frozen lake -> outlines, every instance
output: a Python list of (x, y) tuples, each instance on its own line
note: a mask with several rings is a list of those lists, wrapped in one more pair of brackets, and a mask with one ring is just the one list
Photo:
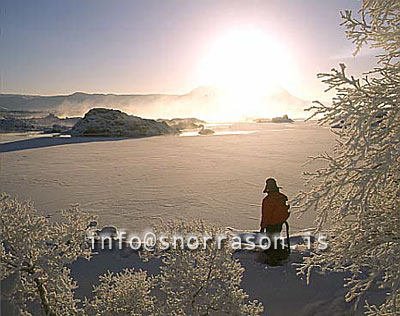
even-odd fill
[[(140, 233), (159, 219), (186, 219), (201, 218), (211, 222), (245, 231), (258, 229), (263, 188), (266, 177), (275, 177), (284, 192), (291, 200), (303, 187), (302, 174), (307, 157), (329, 150), (334, 137), (329, 129), (320, 127), (313, 122), (296, 122), (292, 124), (262, 124), (240, 123), (207, 127), (217, 131), (213, 136), (198, 136), (189, 132), (177, 137), (171, 136), (134, 139), (74, 138), (57, 138), (34, 134), (1, 134), (1, 190), (21, 199), (31, 199), (40, 211), (57, 220), (61, 210), (72, 204), (79, 204), (82, 210), (99, 216), (100, 225), (112, 224), (129, 232)], [(307, 285), (303, 276), (298, 276), (296, 268), (302, 261), (303, 253), (294, 250), (283, 267), (267, 267), (263, 252), (239, 251), (234, 255), (245, 268), (242, 286), (249, 294), (251, 299), (258, 299), (263, 302), (268, 315), (361, 315), (362, 303), (356, 313), (350, 309), (351, 305), (344, 302), (343, 273), (334, 273), (324, 276), (313, 272), (311, 285)], [(151, 274), (159, 272), (159, 261), (142, 262), (135, 252), (124, 253), (112, 250), (99, 252), (91, 261), (79, 260), (72, 265), (72, 273), (79, 285), (77, 296), (82, 298), (90, 293), (99, 276), (108, 270), (119, 271), (126, 267), (143, 268)], [(295, 231), (311, 227), (315, 214), (310, 212), (300, 219), (293, 216), (289, 219), (293, 245)], [(10, 304), (2, 301), (2, 313), (7, 314)], [(380, 298), (378, 291), (372, 291), (366, 298)], [(6, 290), (10, 285), (3, 281), (1, 286)]]
[[(328, 150), (333, 141), (333, 136), (329, 129), (318, 126), (313, 122), (296, 122), (292, 124), (273, 124), (239, 123), (208, 126), (217, 132), (212, 136), (195, 136), (188, 134), (178, 137), (171, 136), (134, 139), (45, 138), (26, 134), (3, 134), (1, 141), (1, 190), (21, 199), (31, 199), (39, 210), (57, 219), (61, 210), (72, 204), (79, 204), (82, 211), (98, 215), (100, 224), (111, 224), (130, 231), (139, 232), (149, 227), (151, 222), (158, 219), (184, 219), (201, 218), (211, 222), (243, 230), (258, 229), (263, 186), (266, 177), (275, 177), (283, 192), (291, 199), (303, 188), (302, 171), (306, 170), (303, 165), (308, 157)], [(315, 215), (310, 213), (300, 219), (293, 216), (289, 219), (292, 231), (310, 227)]]

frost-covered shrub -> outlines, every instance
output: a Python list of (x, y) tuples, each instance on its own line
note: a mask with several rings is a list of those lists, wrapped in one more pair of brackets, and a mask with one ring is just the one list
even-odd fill
[(155, 297), (150, 293), (154, 285), (154, 277), (148, 277), (146, 271), (135, 271), (132, 269), (127, 269), (122, 272), (114, 274), (110, 272), (100, 277), (100, 284), (94, 288), (94, 299), (85, 302), (85, 312), (89, 315), (102, 315), (106, 316), (111, 315), (128, 315), (132, 316), (151, 315), (155, 314), (154, 306), (155, 302)]
[[(177, 221), (154, 226), (153, 231), (158, 238), (155, 244), (150, 247), (152, 251), (144, 250), (141, 257), (145, 260), (157, 257), (162, 257), (162, 264), (159, 275), (149, 277), (143, 272), (128, 270), (116, 275), (106, 274), (100, 278), (100, 285), (95, 288), (95, 298), (86, 303), (88, 313), (96, 315), (148, 315), (259, 315), (263, 310), (262, 304), (255, 301), (248, 302), (248, 296), (240, 287), (242, 275), (244, 270), (238, 261), (232, 257), (232, 249), (230, 245), (231, 239), (224, 240), (219, 248), (216, 238), (205, 240), (203, 236), (214, 237), (225, 232), (221, 229), (198, 221), (185, 222)], [(199, 244), (187, 244), (188, 236), (195, 236)], [(162, 235), (169, 244), (168, 249), (162, 248), (166, 246), (159, 240)], [(176, 248), (172, 243), (176, 236)]]
[(336, 90), (331, 106), (318, 102), (311, 108), (319, 118), (319, 123), (332, 126), (341, 123), (335, 132), (337, 140), (331, 154), (324, 154), (314, 158), (326, 161), (327, 166), (312, 173), (307, 173), (307, 186), (311, 187), (311, 191), (299, 193), (298, 200), (301, 212), (316, 208), (317, 212), (317, 230), (328, 229), (332, 237), (327, 250), (306, 258), (302, 272), (310, 272), (311, 267), (320, 266), (325, 270), (342, 271), (351, 271), (352, 277), (348, 282), (349, 291), (346, 297), (349, 301), (360, 297), (367, 289), (376, 284), (387, 292), (386, 302), (379, 307), (367, 305), (367, 313), (374, 315), (400, 315), (400, 149), (400, 62), (400, 2), (396, 0), (364, 0), (359, 13), (360, 18), (355, 18), (350, 10), (342, 13), (343, 24), (346, 28), (347, 37), (357, 45), (356, 54), (363, 45), (368, 44), (383, 51), (377, 56), (378, 66), (366, 74), (364, 78), (359, 79), (346, 75), (346, 66), (342, 63), (339, 70), (333, 69), (331, 73), (318, 75), (328, 86), (328, 90)]
[[(154, 226), (153, 230), (156, 236), (165, 236), (172, 247), (174, 236), (182, 236), (184, 240), (183, 245), (178, 238), (175, 246), (166, 251), (162, 249), (163, 245), (158, 238), (153, 252), (143, 252), (144, 259), (158, 256), (162, 257), (161, 273), (156, 284), (162, 293), (157, 304), (158, 312), (162, 315), (259, 315), (263, 310), (262, 304), (256, 301), (248, 301), (248, 295), (241, 289), (240, 285), (244, 269), (237, 260), (232, 257), (233, 251), (230, 245), (232, 241), (229, 237), (218, 245), (216, 236), (225, 234), (224, 229), (198, 221), (185, 222), (176, 221)], [(188, 236), (194, 237), (189, 247), (187, 244)], [(215, 237), (208, 240), (203, 237)]]
[(0, 276), (2, 280), (7, 277), (14, 281), (11, 296), (11, 300), (15, 303), (21, 314), (29, 315), (32, 311), (32, 306), (39, 305), (44, 315), (77, 315), (80, 311), (77, 305), (78, 301), (72, 294), (77, 285), (70, 276), (70, 272), (66, 265), (74, 261), (79, 257), (90, 258), (89, 246), (86, 242), (87, 227), (92, 218), (85, 214), (80, 213), (76, 207), (62, 212), (64, 221), (60, 223), (51, 223), (44, 217), (39, 215), (31, 204), (27, 202), (22, 203), (3, 194), (0, 199), (0, 227), (1, 247)]
[[(145, 259), (161, 256), (163, 262), (160, 275), (148, 276), (146, 271), (127, 269), (119, 273), (108, 273), (99, 277), (99, 284), (93, 288), (94, 297), (83, 302), (83, 307), (78, 298), (74, 298), (74, 291), (77, 287), (66, 266), (80, 257), (90, 259), (90, 250), (87, 237), (88, 233), (93, 233), (93, 218), (80, 212), (77, 207), (63, 212), (64, 221), (60, 223), (51, 223), (37, 213), (32, 204), (15, 200), (3, 194), (0, 199), (0, 208), (1, 236), (0, 251), (1, 255), (0, 274), (2, 280), (8, 277), (13, 281), (13, 290), (10, 298), (17, 307), (20, 313), (25, 315), (36, 314), (39, 306), (43, 315), (259, 315), (263, 310), (262, 304), (255, 301), (248, 302), (248, 296), (240, 287), (243, 269), (238, 261), (232, 257), (232, 250), (229, 239), (219, 245), (215, 238), (208, 241), (203, 240), (203, 234), (214, 237), (225, 232), (221, 229), (199, 221), (166, 223), (154, 227), (157, 236), (196, 235), (200, 243), (197, 250), (191, 250), (187, 245), (181, 249), (178, 239), (178, 247), (162, 251), (160, 242), (156, 244), (152, 252), (142, 252)], [(208, 247), (203, 248), (206, 242)]]

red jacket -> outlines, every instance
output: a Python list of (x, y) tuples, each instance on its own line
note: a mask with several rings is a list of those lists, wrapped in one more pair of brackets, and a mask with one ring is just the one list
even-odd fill
[(288, 211), (290, 206), (286, 204), (288, 200), (287, 196), (279, 192), (271, 192), (262, 200), (262, 214), (261, 227), (264, 228), (268, 225), (273, 225), (281, 223), (286, 221), (290, 214)]

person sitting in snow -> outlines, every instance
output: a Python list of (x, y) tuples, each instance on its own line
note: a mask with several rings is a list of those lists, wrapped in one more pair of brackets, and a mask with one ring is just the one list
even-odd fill
[(267, 193), (266, 197), (262, 200), (262, 217), (260, 226), (261, 226), (260, 232), (265, 232), (271, 236), (280, 234), (282, 227), (283, 223), (287, 220), (290, 214), (288, 211), (290, 207), (287, 203), (288, 199), (287, 196), (279, 192), (279, 188), (277, 185), (276, 180), (272, 178), (268, 178), (266, 181), (266, 185), (263, 193)]

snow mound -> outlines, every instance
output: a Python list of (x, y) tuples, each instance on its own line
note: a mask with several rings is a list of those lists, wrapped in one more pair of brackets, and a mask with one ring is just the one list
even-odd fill
[(138, 137), (153, 136), (177, 133), (177, 129), (170, 127), (164, 122), (159, 122), (149, 119), (143, 119), (139, 117), (130, 115), (118, 110), (103, 108), (94, 108), (87, 112), (83, 118), (74, 125), (71, 131), (71, 136), (94, 136), (117, 137)]

